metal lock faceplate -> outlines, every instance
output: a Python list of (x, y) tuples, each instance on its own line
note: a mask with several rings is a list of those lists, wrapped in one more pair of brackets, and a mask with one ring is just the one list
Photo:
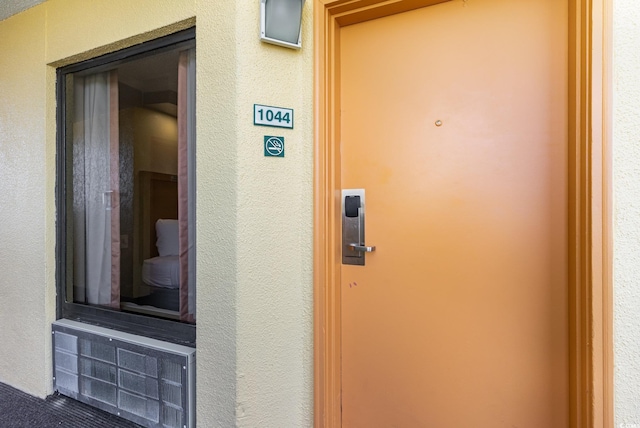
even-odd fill
[(344, 264), (365, 266), (365, 253), (374, 251), (375, 247), (365, 245), (365, 193), (364, 189), (344, 189), (341, 196), (342, 210), (342, 263)]

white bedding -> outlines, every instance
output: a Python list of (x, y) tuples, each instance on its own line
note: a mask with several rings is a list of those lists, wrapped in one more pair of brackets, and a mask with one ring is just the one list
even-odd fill
[(144, 283), (151, 286), (174, 289), (179, 287), (179, 276), (180, 272), (179, 265), (179, 256), (175, 256), (160, 256), (144, 260), (142, 270), (142, 278)]

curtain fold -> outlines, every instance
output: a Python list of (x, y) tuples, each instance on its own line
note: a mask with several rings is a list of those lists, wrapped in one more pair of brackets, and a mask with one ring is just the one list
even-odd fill
[(195, 322), (196, 295), (195, 272), (195, 59), (195, 48), (180, 52), (178, 70), (178, 197), (180, 281), (179, 292), (180, 320), (190, 322)]
[(118, 124), (117, 73), (114, 71), (74, 78), (74, 87), (75, 117), (80, 119), (74, 124), (73, 158), (74, 268), (74, 301), (97, 305), (119, 307), (120, 294), (119, 263), (120, 259), (119, 228)]
[(109, 98), (110, 118), (109, 122), (110, 132), (110, 151), (109, 155), (110, 163), (110, 188), (112, 200), (111, 203), (111, 293), (110, 306), (116, 308), (120, 308), (120, 284), (121, 280), (120, 269), (121, 264), (120, 231), (120, 181), (119, 166), (120, 162), (119, 143), (119, 99), (118, 74), (116, 70), (109, 72), (109, 78), (110, 82), (109, 87), (110, 94)]

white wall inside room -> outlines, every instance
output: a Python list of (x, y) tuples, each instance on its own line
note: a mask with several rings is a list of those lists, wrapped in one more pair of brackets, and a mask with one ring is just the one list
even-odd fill
[(133, 108), (134, 147), (134, 161), (136, 174), (140, 171), (148, 171), (177, 175), (178, 130), (177, 132), (177, 119), (165, 114), (142, 108)]
[(614, 0), (613, 5), (614, 36), (613, 57), (613, 164), (614, 208), (614, 363), (615, 426), (640, 426), (640, 216), (640, 23), (640, 5), (637, 0)]

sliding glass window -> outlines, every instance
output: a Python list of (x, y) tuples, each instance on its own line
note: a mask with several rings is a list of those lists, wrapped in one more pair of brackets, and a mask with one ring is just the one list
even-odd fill
[[(196, 53), (192, 30), (58, 70), (59, 131), (58, 194), (59, 221), (58, 280), (62, 295), (60, 316), (67, 316), (66, 312), (131, 321), (143, 316), (196, 324), (195, 228), (195, 81)], [(93, 307), (92, 311), (83, 311), (80, 306)]]

